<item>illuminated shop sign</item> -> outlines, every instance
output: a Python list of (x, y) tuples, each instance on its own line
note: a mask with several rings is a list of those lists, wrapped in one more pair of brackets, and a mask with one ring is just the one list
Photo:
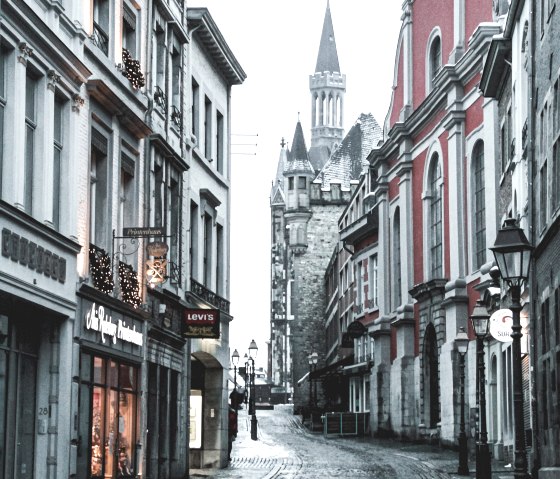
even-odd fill
[(66, 277), (66, 259), (62, 258), (45, 248), (3, 227), (2, 232), (2, 241), (1, 250), (4, 257), (11, 258), (14, 262), (18, 262), (28, 268), (60, 282), (64, 284)]
[(85, 329), (100, 332), (102, 343), (111, 342), (114, 344), (119, 340), (141, 346), (143, 345), (143, 332), (136, 330), (136, 325), (129, 327), (124, 319), (119, 319), (114, 323), (109, 311), (106, 312), (104, 306), (93, 303), (85, 316)]
[(183, 330), (183, 336), (193, 338), (214, 338), (216, 339), (220, 337), (220, 319), (219, 310), (213, 309), (187, 309), (184, 311)]

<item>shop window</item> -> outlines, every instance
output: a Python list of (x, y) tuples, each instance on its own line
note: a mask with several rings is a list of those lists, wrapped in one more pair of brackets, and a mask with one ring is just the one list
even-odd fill
[[(138, 378), (139, 367), (84, 352), (81, 356), (80, 375), (81, 380), (80, 391), (80, 443), (88, 449), (79, 451), (79, 456), (85, 454), (88, 463), (83, 459), (78, 461), (80, 467), (87, 466), (90, 478), (134, 478), (139, 460), (136, 449), (139, 437)], [(87, 477), (80, 471), (80, 477)]]

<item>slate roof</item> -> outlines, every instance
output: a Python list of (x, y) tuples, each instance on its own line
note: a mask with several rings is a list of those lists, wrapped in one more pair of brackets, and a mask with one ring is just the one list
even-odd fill
[(288, 160), (284, 172), (285, 176), (295, 173), (309, 173), (313, 175), (315, 171), (310, 163), (300, 120), (298, 121), (295, 130), (291, 149), (288, 153)]
[(329, 3), (327, 1), (327, 6), (324, 20), (322, 33), (317, 60), (315, 71), (316, 73), (329, 72), (340, 72), (339, 60), (338, 59), (336, 44)]
[(350, 181), (359, 179), (363, 168), (363, 164), (366, 160), (367, 156), (383, 137), (383, 133), (381, 128), (375, 119), (372, 114), (366, 114), (362, 113), (347, 134), (339, 146), (333, 153), (331, 157), (319, 173), (314, 182), (321, 182), (323, 188), (329, 187), (330, 183), (340, 183), (343, 188), (350, 188)]

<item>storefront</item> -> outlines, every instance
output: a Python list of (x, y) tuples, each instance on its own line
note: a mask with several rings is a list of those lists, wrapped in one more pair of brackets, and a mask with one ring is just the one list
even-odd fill
[(79, 366), (77, 478), (122, 478), (135, 477), (142, 472), (142, 377), (142, 363), (145, 344), (145, 318), (143, 312), (130, 308), (123, 303), (84, 285), (80, 291), (79, 319), (77, 326), (80, 330)]
[(76, 256), (80, 246), (29, 217), (21, 218), (21, 212), (0, 200), (0, 323), (0, 477), (14, 479), (33, 479), (47, 477), (69, 477), (68, 449), (70, 412), (68, 408), (62, 406), (71, 388), (71, 374), (67, 365), (71, 364), (72, 338), (72, 320), (77, 312), (74, 291), (76, 280)]

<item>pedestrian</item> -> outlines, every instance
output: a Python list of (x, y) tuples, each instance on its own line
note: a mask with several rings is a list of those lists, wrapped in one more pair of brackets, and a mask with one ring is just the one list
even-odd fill
[(232, 403), (229, 407), (228, 420), (228, 461), (231, 461), (231, 455), (232, 447), (237, 435), (238, 429), (238, 423), (237, 419), (238, 414), (233, 400)]

